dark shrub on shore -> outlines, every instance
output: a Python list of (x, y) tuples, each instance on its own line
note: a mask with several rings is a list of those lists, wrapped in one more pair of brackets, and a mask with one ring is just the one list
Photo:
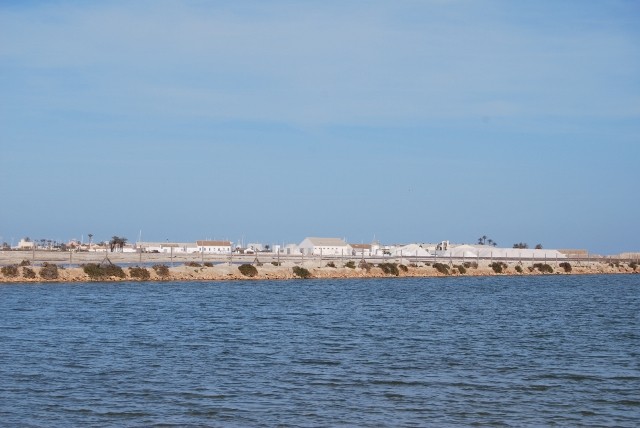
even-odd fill
[(507, 268), (508, 267), (506, 263), (502, 262), (494, 262), (490, 264), (490, 266), (494, 272), (499, 274), (504, 272)]
[(150, 278), (150, 273), (146, 268), (135, 266), (137, 267), (129, 267), (129, 276), (134, 279), (145, 280), (149, 280)]
[(213, 263), (211, 262), (205, 262), (203, 265), (206, 267), (213, 267)]
[(24, 266), (23, 269), (23, 277), (27, 279), (32, 279), (36, 278), (36, 274), (34, 270), (29, 267)]
[(538, 270), (539, 272), (544, 273), (553, 273), (554, 270), (553, 267), (548, 264), (538, 263), (537, 263), (533, 265), (533, 268)]
[(271, 264), (274, 266), (281, 266), (281, 263), (276, 261), (272, 261)]
[(19, 266), (23, 267), (26, 266), (31, 266), (31, 262), (28, 260), (24, 259), (20, 262)]
[(522, 266), (518, 265), (516, 265), (515, 268), (516, 272), (519, 273), (523, 273), (523, 271)]
[(185, 263), (185, 266), (192, 267), (202, 267), (202, 265), (201, 264), (196, 262), (190, 261)]
[(332, 260), (330, 263), (329, 261), (326, 265), (326, 267), (336, 268), (336, 266), (334, 262)]
[(401, 265), (398, 265), (398, 268), (402, 271), (406, 273), (409, 270), (407, 266), (403, 264), (399, 264)]
[(437, 270), (440, 273), (445, 275), (449, 275), (450, 274), (449, 267), (448, 265), (441, 263), (434, 263), (433, 266), (433, 268)]
[(152, 268), (158, 276), (164, 278), (168, 277), (170, 273), (169, 269), (166, 265), (158, 264), (157, 264), (152, 266)]
[(111, 264), (112, 265), (103, 266), (93, 263), (82, 265), (84, 272), (88, 275), (90, 279), (104, 279), (110, 277), (114, 277), (123, 278), (127, 277), (124, 271), (121, 267)]
[(58, 272), (58, 267), (56, 264), (44, 263), (39, 273), (40, 277), (47, 280), (52, 280), (57, 279), (59, 275)]
[(346, 268), (355, 269), (356, 266), (354, 261), (350, 260), (352, 261), (349, 261), (344, 265)]
[(382, 264), (378, 264), (378, 267), (382, 269), (383, 273), (390, 275), (398, 276), (399, 274), (399, 270), (396, 264), (394, 263), (380, 263)]
[(18, 268), (16, 265), (8, 265), (10, 266), (5, 266), (1, 268), (0, 267), (0, 271), (4, 276), (9, 277), (17, 277), (19, 273)]
[(460, 274), (463, 275), (467, 273), (467, 269), (462, 265), (455, 265), (454, 268), (457, 269)]
[(629, 265), (629, 267), (635, 271), (637, 269), (638, 265), (638, 263), (636, 262), (631, 262)]
[(463, 263), (463, 265), (466, 269), (474, 268), (472, 269), (478, 269), (478, 263), (476, 262), (467, 262)]
[(572, 272), (572, 267), (570, 263), (568, 262), (563, 262), (558, 265), (562, 268), (564, 268), (563, 269), (565, 273), (569, 273)]
[(258, 271), (256, 267), (250, 264), (243, 264), (238, 267), (238, 269), (243, 276), (250, 277), (254, 277), (258, 275)]
[(293, 270), (294, 275), (301, 278), (309, 278), (312, 276), (311, 275), (310, 271), (305, 268), (298, 266), (294, 266), (292, 270)]

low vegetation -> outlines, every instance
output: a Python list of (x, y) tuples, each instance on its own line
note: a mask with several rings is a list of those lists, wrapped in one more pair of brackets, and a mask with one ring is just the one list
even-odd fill
[(0, 272), (6, 277), (11, 277), (9, 278), (17, 277), (19, 274), (18, 267), (15, 265), (8, 265), (10, 266), (5, 266), (0, 269)]
[(59, 275), (58, 271), (58, 267), (56, 264), (44, 263), (39, 273), (40, 277), (46, 280), (53, 280), (57, 279)]
[(572, 267), (570, 263), (568, 262), (563, 262), (559, 264), (559, 268), (560, 267), (565, 271), (563, 272), (568, 273), (572, 272)]
[(467, 269), (462, 265), (456, 265), (455, 264), (454, 269), (457, 269), (460, 274), (463, 275), (467, 273)]
[(250, 264), (243, 264), (238, 267), (238, 269), (243, 276), (250, 277), (252, 278), (258, 275), (258, 271), (256, 267)]
[(515, 268), (516, 272), (520, 274), (523, 273), (523, 269), (521, 265), (516, 265)]
[(466, 269), (474, 268), (472, 269), (478, 269), (478, 263), (476, 262), (467, 262), (463, 263), (463, 265)]
[(502, 262), (494, 262), (490, 264), (490, 266), (495, 273), (500, 274), (504, 272), (507, 268), (508, 267), (506, 263)]
[(352, 261), (348, 261), (344, 266), (347, 268), (354, 269), (356, 268), (355, 262), (351, 260)]
[(128, 272), (129, 270), (129, 275), (132, 279), (145, 280), (149, 280), (150, 278), (150, 273), (146, 268), (137, 266), (135, 267), (129, 267)]
[(325, 265), (327, 266), (325, 267), (336, 268), (336, 266), (334, 262), (332, 260), (331, 262), (329, 262)]
[(202, 267), (201, 263), (190, 261), (185, 263), (185, 266), (192, 267)]
[(294, 268), (293, 266), (293, 272), (295, 276), (306, 279), (311, 277), (311, 273), (305, 268), (299, 266), (295, 266)]
[(398, 265), (399, 270), (401, 270), (403, 272), (407, 273), (409, 269), (408, 268), (406, 265), (402, 264)]
[(537, 263), (532, 266), (533, 270), (537, 270), (542, 273), (553, 273), (554, 271), (553, 267), (548, 264), (544, 263)]
[(94, 263), (90, 263), (88, 264), (82, 265), (83, 271), (88, 275), (90, 279), (103, 279), (111, 277), (123, 278), (127, 277), (124, 271), (121, 267), (111, 264), (109, 265), (101, 265)]
[(450, 275), (450, 272), (449, 267), (447, 264), (439, 263), (434, 263), (433, 266), (433, 268), (437, 270), (440, 273), (446, 275)]
[(629, 267), (635, 271), (638, 267), (639, 266), (637, 262), (631, 262), (630, 264), (629, 262)]
[(34, 279), (36, 278), (36, 274), (34, 270), (33, 269), (29, 267), (23, 266), (23, 277), (27, 279)]
[(152, 265), (152, 269), (156, 272), (155, 273), (162, 278), (164, 278), (168, 277), (170, 273), (169, 268), (165, 265), (160, 264)]
[(19, 264), (20, 267), (29, 266), (31, 266), (31, 262), (29, 260), (23, 259)]
[(399, 271), (398, 266), (394, 263), (381, 263), (377, 265), (385, 274), (390, 275), (399, 276)]
[(208, 267), (213, 267), (213, 263), (211, 262), (204, 262), (203, 266)]
[(281, 262), (275, 261), (271, 262), (272, 265), (278, 267), (276, 266), (281, 266)]

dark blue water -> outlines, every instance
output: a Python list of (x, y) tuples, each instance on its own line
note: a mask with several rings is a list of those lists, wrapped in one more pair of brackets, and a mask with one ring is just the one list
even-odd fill
[(288, 281), (180, 283), (106, 283), (15, 285), (0, 285), (0, 426), (437, 426), (460, 425), (533, 426), (640, 426), (640, 275), (614, 276), (576, 276)]

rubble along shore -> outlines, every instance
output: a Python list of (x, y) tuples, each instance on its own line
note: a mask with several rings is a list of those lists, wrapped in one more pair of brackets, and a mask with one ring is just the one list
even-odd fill
[[(452, 263), (410, 263), (406, 264), (390, 262), (376, 265), (372, 264), (360, 265), (354, 263), (347, 267), (341, 262), (316, 261), (278, 263), (255, 263), (255, 276), (246, 276), (240, 272), (239, 264), (223, 263), (214, 264), (210, 262), (205, 265), (195, 262), (172, 267), (162, 264), (166, 269), (161, 275), (153, 267), (123, 267), (121, 276), (89, 276), (82, 267), (73, 267), (65, 268), (48, 262), (41, 266), (16, 266), (11, 275), (0, 273), (0, 283), (82, 282), (101, 281), (111, 282), (122, 281), (212, 281), (247, 280), (283, 280), (298, 279), (300, 275), (295, 273), (296, 268), (303, 268), (311, 278), (326, 279), (339, 279), (413, 277), (454, 277), (551, 275), (626, 274), (640, 273), (640, 267), (635, 263), (619, 263), (587, 262), (567, 264), (563, 263), (495, 262), (501, 263), (500, 272), (496, 272), (496, 268), (489, 262), (456, 264)], [(56, 276), (52, 277), (43, 273), (44, 267), (52, 265), (56, 266)], [(138, 276), (140, 272), (144, 273), (144, 278)], [(396, 267), (390, 270), (391, 265)]]

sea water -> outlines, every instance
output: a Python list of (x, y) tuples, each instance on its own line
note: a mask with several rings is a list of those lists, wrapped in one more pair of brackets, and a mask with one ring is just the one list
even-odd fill
[(205, 282), (16, 284), (0, 286), (0, 426), (10, 426), (412, 426), (496, 425), (501, 426), (640, 426), (640, 275), (554, 276), (516, 277)]

